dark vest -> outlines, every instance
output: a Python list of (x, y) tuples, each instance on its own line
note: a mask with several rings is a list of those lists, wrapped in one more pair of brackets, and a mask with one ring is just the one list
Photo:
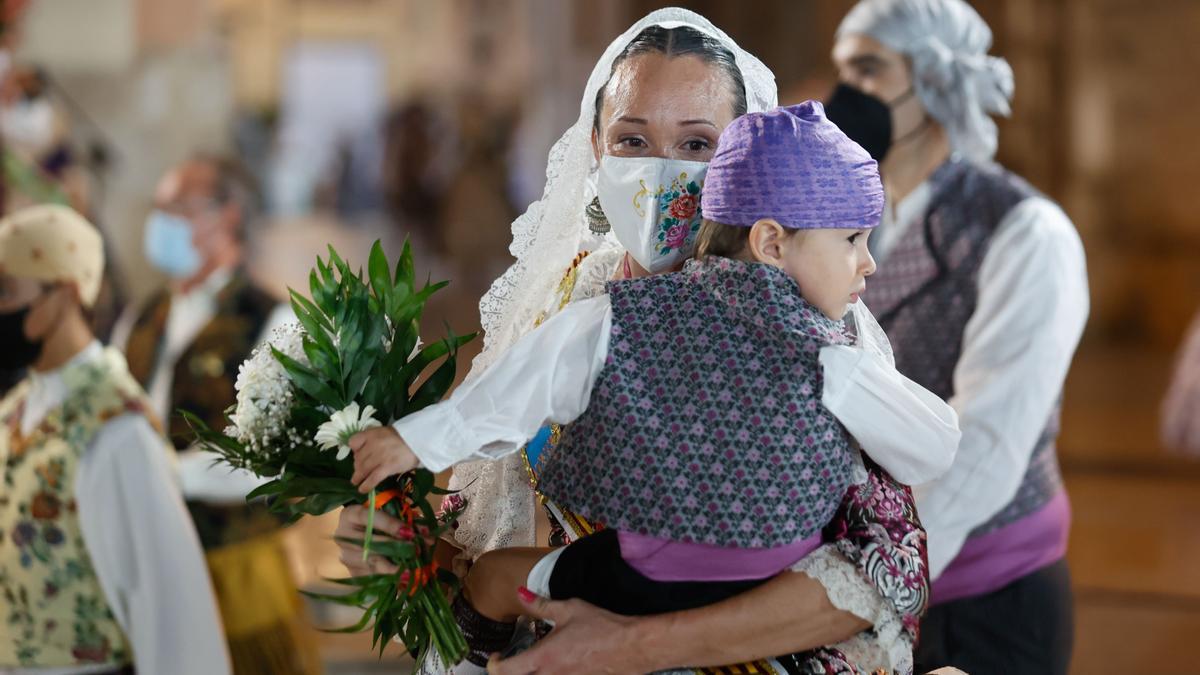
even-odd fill
[[(224, 411), (236, 402), (235, 384), (239, 367), (249, 356), (277, 301), (253, 285), (242, 275), (236, 273), (231, 282), (218, 294), (216, 315), (200, 332), (176, 362), (171, 391), (171, 412), (166, 422), (172, 441), (177, 449), (183, 449), (194, 443), (194, 437), (183, 418), (173, 411), (186, 410), (205, 420), (211, 429), (222, 430), (228, 425)], [(279, 520), (260, 505), (221, 505), (190, 501), (188, 505), (205, 550), (246, 540), (278, 528)], [(164, 290), (151, 298), (137, 318), (127, 344), (126, 353), (131, 373), (144, 387), (149, 387), (162, 346), (171, 299), (168, 291)]]
[[(891, 340), (898, 370), (945, 400), (954, 396), (953, 373), (961, 354), (964, 331), (977, 305), (979, 271), (996, 229), (1015, 205), (1039, 193), (1023, 180), (994, 163), (982, 164), (950, 159), (931, 176), (931, 200), (922, 220), (911, 225), (869, 282), (864, 298)], [(1017, 496), (1003, 510), (971, 534), (975, 537), (1017, 520), (1043, 506), (1063, 488), (1055, 449), (1061, 404), (1053, 410), (1038, 441)]]
[(775, 267), (720, 258), (690, 263), (683, 272), (610, 283), (612, 329), (607, 361), (593, 389), (587, 411), (565, 430), (559, 446), (545, 462), (538, 487), (555, 503), (611, 528), (682, 542), (751, 548), (785, 546), (818, 533), (832, 518), (853, 478), (851, 439), (835, 417), (819, 403), (824, 386), (817, 353), (825, 345), (850, 343), (843, 324), (829, 319), (803, 300), (795, 282)]

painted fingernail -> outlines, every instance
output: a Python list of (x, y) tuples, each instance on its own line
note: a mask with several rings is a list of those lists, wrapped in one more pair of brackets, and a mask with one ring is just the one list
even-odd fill
[(537, 596), (527, 588), (522, 586), (517, 589), (518, 595), (522, 602), (529, 604), (534, 602), (537, 600)]

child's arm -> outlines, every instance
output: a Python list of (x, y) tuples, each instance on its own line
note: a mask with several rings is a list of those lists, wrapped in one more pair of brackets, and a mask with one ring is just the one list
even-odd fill
[(961, 435), (955, 411), (943, 400), (904, 376), (880, 356), (859, 348), (836, 345), (821, 348), (820, 359), (824, 374), (823, 404), (835, 415), (871, 458), (899, 482), (909, 485), (918, 485), (935, 479), (948, 470), (954, 458)]
[[(611, 305), (607, 295), (573, 303), (521, 339), (480, 375), (467, 380), (446, 400), (400, 419), (388, 429), (365, 431), (366, 444), (350, 441), (356, 456), (356, 477), (372, 476), (374, 464), (383, 465), (410, 452), (425, 467), (436, 473), (467, 459), (498, 458), (518, 450), (546, 423), (570, 423), (585, 411), (592, 387), (606, 360), (611, 322)], [(362, 455), (364, 466), (357, 465)]]

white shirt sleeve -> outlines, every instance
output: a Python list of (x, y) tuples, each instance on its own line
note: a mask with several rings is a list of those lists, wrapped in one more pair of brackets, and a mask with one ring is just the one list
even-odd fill
[(462, 461), (481, 458), (498, 458), (521, 449), (545, 423), (570, 424), (586, 410), (594, 384), (607, 359), (612, 317), (609, 297), (604, 295), (570, 304), (539, 327), (525, 335), (482, 374), (462, 384), (450, 398), (404, 418), (393, 425), (425, 467), (436, 472)]
[(916, 485), (933, 480), (946, 472), (954, 459), (960, 437), (957, 416), (953, 408), (935, 395), (901, 374), (880, 356), (858, 347), (835, 345), (822, 348), (819, 356), (824, 375), (822, 402), (846, 428), (866, 453), (896, 480), (907, 485)]
[(936, 579), (958, 553), (969, 532), (992, 517), (1015, 496), (1038, 440), (1062, 391), (1069, 364), (1083, 332), (1089, 309), (1085, 254), (1079, 237), (1063, 210), (1042, 197), (1031, 197), (1016, 205), (1000, 224), (979, 271), (977, 308), (965, 328), (962, 352), (954, 373), (954, 395), (949, 402), (959, 414), (962, 439), (952, 467), (941, 479), (916, 490), (918, 510), (928, 534), (930, 571)]
[(80, 463), (75, 490), (84, 540), (103, 591), (116, 618), (130, 640), (137, 672), (182, 675), (225, 675), (230, 673), (229, 657), (213, 591), (199, 540), (172, 474), (166, 443), (140, 415), (125, 415), (109, 421), (99, 430)]

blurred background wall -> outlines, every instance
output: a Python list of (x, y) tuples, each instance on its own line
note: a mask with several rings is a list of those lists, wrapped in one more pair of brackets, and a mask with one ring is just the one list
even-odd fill
[[(477, 328), (476, 300), (507, 264), (508, 224), (541, 190), (549, 146), (576, 117), (586, 74), (609, 41), (659, 2), (636, 0), (27, 0), (4, 3), (4, 38), (14, 67), (36, 66), (63, 124), (61, 143), (70, 150), (70, 170), (52, 178), (104, 229), (114, 256), (118, 304), (146, 296), (160, 281), (141, 256), (141, 232), (156, 180), (167, 167), (198, 150), (236, 154), (260, 180), (271, 214), (256, 227), (256, 275), (275, 292), (297, 284), (326, 241), (360, 260), (373, 239), (382, 238), (393, 253), (410, 236), (426, 273), (455, 281), (431, 306), (427, 329), (435, 336), (445, 321), (459, 333)], [(1071, 554), (1079, 608), (1075, 672), (1196, 672), (1187, 639), (1200, 629), (1200, 467), (1165, 451), (1157, 439), (1158, 409), (1181, 335), (1200, 304), (1200, 228), (1197, 223), (1200, 135), (1197, 131), (1200, 3), (1183, 0), (974, 0), (995, 33), (994, 53), (1010, 60), (1017, 80), (1013, 116), (1001, 122), (999, 160), (1061, 203), (1080, 229), (1087, 251), (1092, 293), (1092, 318), (1068, 382), (1061, 451), (1076, 512)], [(824, 96), (834, 83), (829, 57), (833, 33), (850, 0), (681, 1), (707, 16), (775, 70), (783, 103)], [(297, 566), (308, 580), (339, 572), (319, 529), (296, 537)], [(354, 659), (358, 645), (329, 644), (332, 661)], [(22, 203), (20, 190), (10, 189), (6, 209)]]

